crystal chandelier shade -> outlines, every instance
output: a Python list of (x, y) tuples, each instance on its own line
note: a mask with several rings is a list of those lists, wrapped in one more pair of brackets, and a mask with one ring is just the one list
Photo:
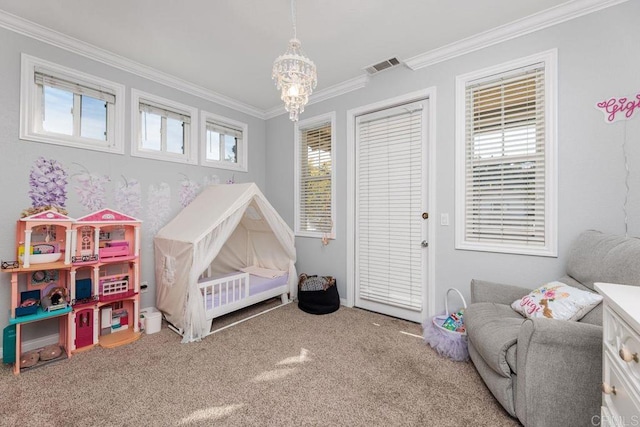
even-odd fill
[(299, 115), (304, 111), (304, 107), (308, 102), (310, 96), (317, 83), (317, 75), (315, 63), (305, 56), (301, 49), (301, 43), (296, 37), (295, 12), (294, 1), (292, 0), (292, 16), (294, 33), (294, 37), (290, 41), (286, 52), (274, 61), (272, 73), (272, 78), (275, 82), (276, 86), (281, 92), (281, 98), (285, 105), (286, 112), (289, 112), (289, 118), (293, 121), (298, 121)]

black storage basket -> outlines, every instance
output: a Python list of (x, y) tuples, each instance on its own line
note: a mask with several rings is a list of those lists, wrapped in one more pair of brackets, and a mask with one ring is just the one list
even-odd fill
[(340, 300), (336, 285), (335, 277), (327, 276), (309, 276), (303, 273), (299, 276), (298, 291), (298, 307), (305, 312), (318, 315), (331, 313), (339, 309), (340, 305)]

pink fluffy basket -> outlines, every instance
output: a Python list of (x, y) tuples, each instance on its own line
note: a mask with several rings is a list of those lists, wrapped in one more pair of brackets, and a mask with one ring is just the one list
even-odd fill
[(440, 355), (455, 361), (467, 361), (469, 357), (468, 351), (466, 330), (462, 332), (448, 329), (443, 326), (444, 322), (448, 319), (452, 312), (449, 311), (448, 301), (450, 292), (456, 292), (462, 301), (465, 310), (467, 307), (466, 302), (462, 294), (456, 288), (449, 288), (445, 296), (445, 315), (437, 315), (423, 325), (423, 334), (425, 342), (433, 348)]

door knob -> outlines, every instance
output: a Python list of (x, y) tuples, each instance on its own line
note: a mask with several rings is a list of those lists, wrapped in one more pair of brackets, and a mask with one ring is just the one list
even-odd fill
[(424, 239), (421, 243), (421, 246), (424, 247), (428, 247), (428, 242), (425, 240)]

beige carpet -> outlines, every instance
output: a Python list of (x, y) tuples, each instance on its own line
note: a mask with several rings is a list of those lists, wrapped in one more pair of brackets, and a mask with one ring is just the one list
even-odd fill
[(16, 378), (7, 364), (0, 369), (0, 426), (190, 426), (194, 425), (251, 426), (261, 425), (354, 426), (513, 426), (520, 425), (502, 410), (485, 387), (471, 364), (454, 362), (441, 358), (419, 338), (400, 332), (421, 335), (419, 325), (357, 309), (343, 308), (329, 315), (313, 316), (300, 311), (295, 304), (290, 304), (210, 336), (198, 343), (180, 344), (180, 337), (163, 326), (161, 332), (144, 336), (135, 343), (114, 349), (99, 348), (75, 355), (70, 359), (25, 372)]

